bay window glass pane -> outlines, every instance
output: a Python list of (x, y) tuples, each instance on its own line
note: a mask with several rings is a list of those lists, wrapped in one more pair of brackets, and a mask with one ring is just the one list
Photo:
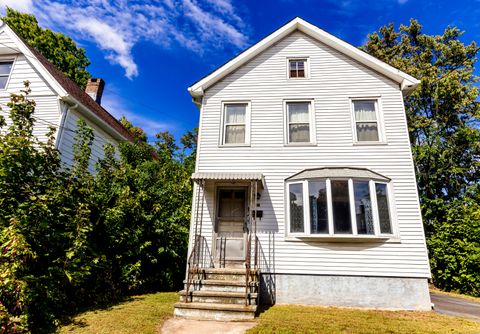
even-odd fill
[(244, 144), (245, 142), (245, 125), (227, 125), (225, 129), (225, 143), (228, 144)]
[(354, 181), (353, 184), (354, 189), (355, 211), (356, 216), (357, 230), (358, 234), (374, 234), (374, 227), (372, 211), (370, 194), (369, 185), (369, 181)]
[(225, 119), (226, 124), (235, 123), (245, 123), (246, 106), (248, 106), (245, 104), (230, 104), (225, 106), (226, 110), (226, 115)]
[(289, 125), (289, 142), (310, 142), (310, 131), (309, 124), (293, 124)]
[(379, 141), (378, 131), (378, 127), (376, 122), (374, 123), (367, 123), (357, 122), (356, 124), (357, 136), (357, 140), (360, 141)]
[(310, 211), (311, 233), (313, 234), (324, 233), (328, 234), (328, 216), (327, 201), (326, 184), (325, 179), (321, 181), (313, 181), (309, 182), (309, 191)]
[(9, 62), (0, 62), (0, 75), (4, 75), (8, 76), (10, 73), (12, 68), (13, 62), (11, 61), (7, 61)]
[(351, 220), (350, 211), (349, 192), (348, 181), (344, 180), (332, 180), (331, 183), (332, 203), (333, 211), (334, 233), (345, 234), (351, 234), (352, 232)]
[(376, 183), (375, 185), (378, 211), (380, 227), (380, 233), (391, 234), (392, 232), (388, 200), (387, 185), (380, 183)]
[(304, 232), (304, 213), (303, 209), (304, 205), (303, 200), (303, 184), (289, 184), (289, 195), (290, 217), (290, 232), (295, 233)]

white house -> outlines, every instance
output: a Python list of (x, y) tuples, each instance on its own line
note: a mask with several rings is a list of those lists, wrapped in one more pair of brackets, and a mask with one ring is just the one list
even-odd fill
[(8, 116), (8, 109), (6, 105), (9, 101), (11, 93), (18, 93), (24, 88), (23, 83), (27, 79), (30, 83), (31, 93), (28, 97), (36, 102), (36, 107), (34, 115), (36, 119), (34, 134), (41, 140), (47, 140), (46, 136), (51, 126), (56, 127), (55, 144), (59, 150), (63, 162), (67, 165), (72, 164), (73, 154), (73, 145), (77, 120), (82, 117), (93, 130), (95, 137), (92, 147), (90, 170), (93, 171), (96, 161), (104, 156), (103, 147), (106, 142), (117, 146), (120, 141), (131, 140), (132, 136), (124, 126), (100, 105), (104, 84), (103, 79), (90, 79), (86, 88), (86, 92), (82, 90), (64, 74), (56, 68), (41, 54), (34, 48), (29, 45), (7, 25), (0, 20), (0, 104), (1, 108), (0, 113), (4, 116)]
[(258, 301), (268, 303), (286, 303), (415, 310), (428, 310), (431, 306), (427, 283), (430, 273), (403, 100), (420, 82), (300, 18), (296, 18), (190, 87), (189, 91), (200, 110), (198, 152), (195, 172), (192, 177), (195, 182), (186, 285), (174, 310), (177, 316), (223, 319), (247, 319), (254, 315)]

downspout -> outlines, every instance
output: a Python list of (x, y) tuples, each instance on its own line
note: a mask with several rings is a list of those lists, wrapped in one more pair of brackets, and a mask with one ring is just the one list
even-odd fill
[(66, 104), (66, 109), (62, 113), (62, 114), (59, 126), (57, 133), (58, 133), (55, 142), (55, 148), (58, 149), (64, 134), (65, 130), (65, 124), (68, 114), (70, 110), (74, 110), (78, 108), (78, 104), (75, 104), (71, 106), (70, 106)]

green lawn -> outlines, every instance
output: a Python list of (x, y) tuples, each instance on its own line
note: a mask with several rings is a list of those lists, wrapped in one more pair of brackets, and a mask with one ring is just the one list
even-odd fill
[(158, 329), (165, 320), (173, 315), (173, 305), (178, 299), (178, 294), (170, 292), (143, 295), (133, 297), (129, 300), (107, 309), (86, 312), (74, 317), (72, 323), (64, 326), (60, 328), (59, 333), (88, 334), (134, 334), (132, 333), (141, 334), (159, 333)]
[[(440, 333), (480, 333), (480, 324), (460, 318), (441, 315), (431, 312), (384, 311), (290, 305), (277, 305), (262, 313), (256, 320), (258, 325), (247, 333), (326, 333), (358, 334), (387, 333), (391, 334)], [(93, 333), (104, 334), (128, 334), (159, 333), (159, 329), (165, 320), (173, 315), (173, 305), (178, 299), (178, 295), (174, 293), (157, 293), (133, 297), (128, 301), (107, 309), (85, 312), (75, 317), (72, 323), (64, 326), (58, 331), (62, 333), (85, 334)]]
[(385, 311), (349, 309), (341, 308), (281, 305), (276, 305), (260, 315), (257, 326), (247, 332), (251, 334), (256, 333), (318, 333), (335, 334), (339, 333), (346, 334), (363, 334), (382, 333), (397, 334), (462, 333), (480, 333), (480, 324), (460, 318), (441, 315), (431, 312)]

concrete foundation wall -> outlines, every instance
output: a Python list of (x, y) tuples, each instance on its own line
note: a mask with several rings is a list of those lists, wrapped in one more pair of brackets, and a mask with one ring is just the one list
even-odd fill
[(362, 277), (348, 276), (295, 275), (290, 274), (262, 274), (261, 302), (267, 304), (312, 304), (330, 306), (412, 310), (431, 310), (431, 305), (427, 279), (421, 278)]

